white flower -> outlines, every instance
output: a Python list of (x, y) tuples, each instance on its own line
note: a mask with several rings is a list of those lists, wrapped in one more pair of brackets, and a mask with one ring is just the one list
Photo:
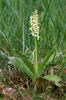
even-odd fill
[(32, 33), (31, 33), (35, 38), (36, 36), (39, 41), (39, 19), (37, 10), (36, 9), (34, 13), (33, 11), (33, 14), (30, 18), (30, 23), (31, 27), (28, 29), (31, 30)]

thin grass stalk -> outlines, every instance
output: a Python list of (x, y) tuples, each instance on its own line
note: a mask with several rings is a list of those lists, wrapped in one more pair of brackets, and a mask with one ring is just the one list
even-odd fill
[(22, 0), (20, 0), (20, 34), (22, 34)]
[(24, 52), (25, 45), (24, 40), (24, 20), (23, 15), (24, 17), (24, 11), (23, 2), (24, 1), (20, 0), (20, 33), (22, 36), (22, 43), (23, 49), (22, 47), (23, 54)]
[(23, 54), (24, 52), (25, 45), (24, 34), (24, 18), (23, 20)]

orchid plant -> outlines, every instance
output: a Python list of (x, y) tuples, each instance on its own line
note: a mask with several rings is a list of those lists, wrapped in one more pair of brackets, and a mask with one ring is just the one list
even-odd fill
[[(19, 55), (22, 57), (18, 58), (20, 57), (10, 57), (9, 59), (11, 64), (18, 68), (19, 69), (23, 72), (25, 72), (34, 82), (35, 83), (38, 78), (42, 76), (41, 75), (43, 72), (46, 66), (46, 65), (49, 61), (49, 60), (53, 54), (53, 50), (50, 51), (48, 55), (47, 53), (47, 55), (40, 64), (38, 64), (37, 57), (37, 42), (39, 39), (40, 38), (39, 33), (39, 19), (38, 12), (36, 9), (35, 12), (33, 12), (32, 16), (30, 18), (30, 26), (29, 31), (30, 29), (31, 33), (35, 40), (35, 44), (34, 57), (34, 66), (29, 59), (27, 58), (29, 57), (27, 57), (23, 54), (20, 52), (19, 51)], [(59, 81), (61, 81), (61, 78), (56, 75), (47, 75), (42, 78), (52, 81), (53, 81), (57, 84), (55, 85), (59, 85)]]

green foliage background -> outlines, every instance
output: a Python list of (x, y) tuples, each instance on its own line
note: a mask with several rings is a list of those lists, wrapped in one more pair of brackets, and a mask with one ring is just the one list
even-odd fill
[(11, 56), (14, 55), (16, 50), (20, 51), (19, 50), (23, 52), (27, 47), (27, 50), (33, 50), (34, 48), (34, 40), (32, 36), (30, 35), (29, 28), (30, 27), (29, 22), (29, 18), (33, 11), (37, 9), (39, 13), (40, 30), (40, 40), (38, 42), (38, 52), (40, 56), (46, 55), (47, 51), (50, 51), (51, 48), (55, 49), (57, 52), (58, 50), (60, 51), (64, 50), (66, 47), (66, 16), (66, 0), (0, 0), (0, 48), (3, 48), (7, 50)]

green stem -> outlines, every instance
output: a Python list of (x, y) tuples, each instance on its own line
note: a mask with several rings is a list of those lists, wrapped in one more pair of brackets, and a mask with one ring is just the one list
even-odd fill
[(37, 75), (38, 68), (37, 57), (37, 38), (35, 38), (35, 52), (34, 56), (35, 64), (36, 73)]
[(33, 96), (33, 100), (34, 100), (36, 92), (37, 92), (37, 88), (36, 81), (36, 77), (34, 81), (33, 80), (34, 85)]

